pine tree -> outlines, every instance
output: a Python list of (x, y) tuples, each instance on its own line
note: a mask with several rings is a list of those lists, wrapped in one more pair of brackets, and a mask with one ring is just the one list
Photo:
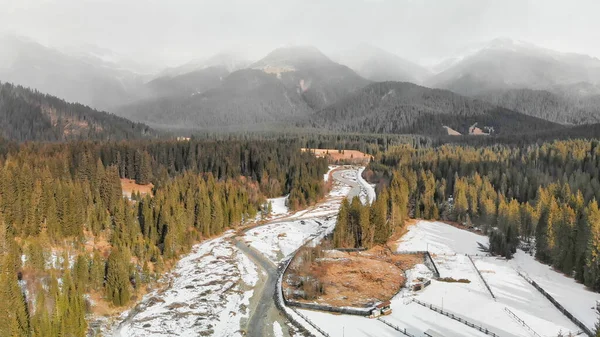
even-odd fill
[(106, 275), (106, 286), (105, 286), (107, 297), (114, 305), (119, 306), (126, 305), (130, 299), (130, 285), (128, 268), (129, 262), (125, 253), (122, 248), (113, 248), (107, 262)]
[(30, 336), (30, 331), (29, 314), (25, 296), (19, 285), (17, 277), (17, 272), (14, 267), (14, 258), (10, 251), (4, 258), (0, 267), (0, 317), (4, 318), (0, 320), (0, 336)]
[(600, 290), (600, 210), (596, 201), (590, 202), (586, 211), (586, 217), (589, 224), (590, 231), (590, 235), (588, 243), (588, 247), (586, 253), (586, 261), (584, 282), (586, 286), (590, 287), (595, 290)]

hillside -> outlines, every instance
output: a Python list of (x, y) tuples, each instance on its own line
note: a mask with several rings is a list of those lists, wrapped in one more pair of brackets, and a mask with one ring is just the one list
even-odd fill
[(287, 117), (308, 116), (312, 111), (296, 90), (287, 87), (274, 75), (257, 70), (245, 69), (234, 72), (225, 78), (220, 85), (203, 93), (190, 95), (148, 100), (122, 107), (118, 113), (131, 119), (144, 122), (157, 127), (184, 127), (192, 129), (201, 129), (219, 126), (232, 126), (262, 123), (280, 120)]
[(18, 141), (57, 141), (83, 139), (92, 139), (107, 140), (139, 138), (153, 133), (146, 125), (135, 123), (128, 120), (108, 113), (95, 110), (81, 104), (69, 103), (56, 97), (40, 93), (27, 88), (6, 83), (0, 83), (0, 136), (7, 139)]
[(158, 127), (174, 128), (203, 129), (214, 127), (233, 127), (281, 121), (290, 118), (305, 117), (322, 108), (363, 87), (369, 83), (351, 70), (330, 60), (317, 49), (310, 47), (278, 48), (246, 69), (237, 70), (226, 76), (222, 76), (226, 70), (222, 68), (207, 68), (191, 73), (153, 81), (148, 85), (162, 88), (162, 92), (171, 89), (172, 97), (162, 97), (149, 99), (126, 105), (116, 110), (119, 115)]
[(582, 97), (578, 97), (574, 95), (569, 96), (558, 94), (543, 90), (519, 89), (512, 89), (510, 90), (500, 90), (483, 93), (476, 96), (477, 98), (495, 105), (501, 106), (508, 109), (518, 111), (527, 115), (540, 118), (557, 123), (568, 124), (577, 124), (600, 123), (600, 96)]
[(9, 35), (0, 37), (0, 80), (32, 88), (74, 102), (79, 102), (97, 109), (105, 110), (134, 100), (143, 95), (143, 86), (145, 77), (100, 59), (66, 54), (54, 49), (42, 45), (32, 40)]
[(230, 74), (226, 67), (213, 66), (178, 75), (167, 75), (159, 77), (147, 83), (146, 86), (154, 97), (162, 97), (188, 95), (205, 92), (206, 90), (211, 89), (219, 85), (223, 78)]
[(432, 75), (428, 70), (417, 64), (402, 58), (385, 50), (366, 44), (361, 44), (354, 48), (343, 52), (333, 57), (334, 60), (349, 67), (355, 71), (361, 76), (369, 80), (378, 82), (383, 81), (394, 81), (420, 83)]
[(337, 101), (346, 95), (366, 86), (369, 82), (358, 75), (348, 67), (334, 62), (316, 48), (299, 46), (280, 48), (276, 49), (260, 60), (250, 66), (254, 69), (259, 69), (267, 73), (276, 74), (286, 87), (295, 89), (303, 98), (311, 108), (318, 110)]
[(507, 39), (496, 39), (453, 60), (445, 66), (445, 70), (432, 77), (425, 82), (428, 86), (446, 89), (465, 95), (475, 95), (496, 90), (519, 89), (524, 88), (540, 90), (552, 90), (559, 87), (566, 91), (572, 86), (578, 86), (582, 84), (597, 85), (600, 81), (600, 60), (584, 55), (563, 53), (543, 48), (524, 42)]
[(313, 127), (340, 131), (382, 133), (420, 133), (434, 135), (440, 135), (448, 133), (442, 126), (447, 126), (463, 134), (468, 134), (471, 126), (477, 123), (479, 128), (490, 130), (496, 135), (532, 132), (561, 127), (556, 124), (492, 105), (488, 103), (458, 95), (447, 90), (431, 89), (404, 82), (384, 82), (372, 84), (352, 95), (316, 113), (308, 121), (299, 124)]

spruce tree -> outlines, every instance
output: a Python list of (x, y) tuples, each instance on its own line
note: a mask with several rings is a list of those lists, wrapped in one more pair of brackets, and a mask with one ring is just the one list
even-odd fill
[(107, 298), (116, 306), (121, 306), (125, 305), (129, 302), (131, 294), (130, 289), (129, 273), (128, 272), (129, 262), (125, 253), (122, 248), (113, 248), (107, 262), (106, 275), (106, 286), (105, 286)]

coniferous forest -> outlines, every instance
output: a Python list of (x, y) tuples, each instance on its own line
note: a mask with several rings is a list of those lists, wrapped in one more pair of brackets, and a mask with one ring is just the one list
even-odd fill
[(370, 206), (362, 206), (357, 199), (343, 204), (338, 217), (338, 225), (334, 233), (334, 244), (339, 247), (368, 247), (386, 242), (389, 237), (408, 217), (454, 221), (472, 228), (478, 228), (489, 236), (491, 253), (511, 258), (518, 247), (530, 252), (540, 261), (575, 279), (596, 291), (600, 291), (600, 261), (598, 257), (600, 242), (600, 144), (597, 140), (568, 140), (518, 146), (499, 145), (478, 147), (457, 144), (417, 149), (410, 145), (395, 146), (377, 156), (365, 175), (380, 183), (377, 201)]
[[(95, 143), (87, 142), (54, 144), (46, 143), (17, 144), (3, 141), (0, 153), (0, 307), (0, 336), (84, 336), (87, 331), (86, 315), (91, 300), (102, 300), (117, 308), (140, 298), (145, 285), (154, 281), (196, 242), (221, 233), (228, 228), (236, 228), (264, 211), (266, 197), (290, 194), (290, 207), (298, 207), (314, 202), (324, 195), (322, 178), (327, 169), (326, 160), (301, 152), (299, 142), (285, 141), (175, 141)], [(130, 199), (123, 197), (120, 178), (134, 179), (141, 184), (154, 183), (154, 190), (149, 194), (134, 193)]]

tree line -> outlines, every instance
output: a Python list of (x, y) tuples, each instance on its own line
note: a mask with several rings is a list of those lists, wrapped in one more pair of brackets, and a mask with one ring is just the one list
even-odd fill
[[(453, 144), (417, 149), (410, 145), (399, 145), (377, 155), (366, 173), (372, 181), (380, 181), (380, 193), (389, 194), (398, 189), (402, 192), (401, 211), (404, 217), (448, 220), (479, 228), (490, 236), (490, 252), (511, 258), (518, 247), (531, 251), (539, 261), (549, 264), (595, 290), (600, 290), (600, 261), (597, 257), (600, 245), (600, 213), (597, 202), (600, 198), (600, 143), (596, 140), (564, 140), (539, 144), (476, 146)], [(384, 232), (380, 240), (364, 240), (367, 216), (360, 216), (368, 206), (359, 206), (355, 201), (340, 210), (341, 226), (337, 231), (340, 246), (364, 246), (384, 242), (392, 231), (378, 222), (374, 223), (375, 233)], [(398, 176), (402, 177), (402, 188), (395, 187)], [(344, 228), (351, 228), (350, 232), (364, 234), (349, 236)], [(383, 223), (390, 223), (389, 204), (387, 218)], [(358, 245), (356, 238), (363, 240)]]

